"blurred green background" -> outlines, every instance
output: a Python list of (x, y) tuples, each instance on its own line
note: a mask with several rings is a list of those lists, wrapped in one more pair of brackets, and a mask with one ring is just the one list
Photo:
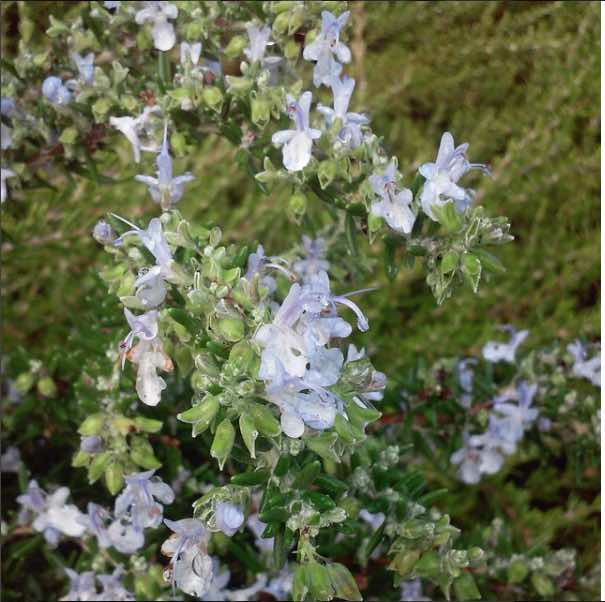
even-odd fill
[[(599, 238), (599, 172), (600, 156), (599, 71), (600, 7), (598, 2), (500, 2), (352, 2), (353, 26), (350, 42), (353, 52), (352, 73), (359, 80), (354, 109), (368, 111), (375, 131), (384, 137), (387, 149), (398, 157), (403, 172), (409, 177), (422, 162), (433, 159), (442, 131), (451, 130), (457, 142), (470, 142), (469, 159), (491, 164), (494, 179), (470, 175), (466, 181), (477, 188), (479, 201), (493, 214), (510, 216), (515, 242), (499, 250), (508, 272), (483, 285), (478, 296), (465, 289), (437, 308), (419, 270), (402, 269), (396, 282), (387, 283), (380, 265), (372, 279), (382, 290), (360, 301), (369, 314), (372, 329), (371, 348), (379, 365), (394, 376), (398, 368), (420, 353), (434, 357), (477, 350), (499, 322), (531, 329), (531, 343), (539, 344), (555, 337), (598, 336), (600, 305)], [(88, 293), (103, 294), (90, 266), (105, 259), (101, 248), (88, 236), (96, 220), (112, 209), (130, 218), (157, 213), (142, 184), (134, 183), (96, 187), (85, 179), (49, 173), (57, 189), (17, 190), (2, 208), (2, 255), (3, 335), (8, 350), (22, 344), (35, 354), (64, 341), (68, 332), (77, 326), (83, 297)], [(220, 223), (228, 240), (256, 238), (274, 253), (288, 247), (300, 230), (286, 218), (284, 190), (263, 197), (234, 163), (235, 150), (224, 141), (207, 137), (175, 166), (189, 169), (197, 176), (179, 207), (187, 217)], [(44, 32), (50, 12), (59, 17), (78, 3), (3, 3), (3, 51), (15, 46), (20, 11), (26, 11)], [(123, 178), (150, 171), (153, 159), (148, 154), (138, 170), (130, 160), (130, 150), (120, 138), (121, 165), (115, 162), (114, 147), (94, 155), (107, 164), (106, 173)]]

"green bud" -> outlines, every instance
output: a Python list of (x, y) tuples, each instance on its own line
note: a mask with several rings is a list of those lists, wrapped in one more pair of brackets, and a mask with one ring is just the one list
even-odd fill
[(517, 584), (522, 582), (526, 577), (528, 573), (528, 569), (527, 564), (524, 560), (520, 559), (514, 559), (510, 564), (507, 569), (507, 578), (509, 583)]
[(252, 87), (254, 83), (249, 79), (245, 77), (226, 76), (227, 87), (227, 91), (231, 94), (235, 96), (243, 97), (247, 95)]
[(288, 30), (289, 26), (290, 16), (289, 12), (281, 12), (274, 20), (272, 29), (274, 33), (280, 36), (285, 34)]
[(181, 157), (185, 155), (187, 151), (186, 139), (185, 135), (181, 132), (173, 132), (170, 137), (170, 145), (176, 157)]
[(320, 184), (321, 188), (324, 189), (333, 182), (338, 172), (338, 166), (335, 160), (323, 160), (319, 165), (318, 172), (318, 177)]
[(122, 415), (116, 415), (112, 421), (113, 426), (123, 435), (128, 435), (135, 426), (133, 420)]
[(340, 464), (340, 459), (335, 450), (334, 447), (338, 437), (337, 433), (333, 432), (328, 432), (317, 435), (308, 437), (304, 439), (306, 446), (324, 459), (333, 461)]
[(291, 216), (296, 220), (298, 220), (304, 216), (306, 212), (307, 206), (307, 197), (300, 192), (297, 192), (291, 196), (288, 203), (288, 211)]
[(225, 418), (217, 427), (211, 448), (210, 453), (213, 458), (217, 459), (220, 469), (222, 470), (225, 462), (229, 456), (235, 440), (235, 430), (230, 420)]
[(193, 438), (208, 428), (218, 412), (219, 408), (219, 399), (211, 395), (207, 395), (201, 403), (184, 412), (177, 415), (177, 417), (180, 421), (193, 424)]
[(78, 135), (76, 128), (72, 127), (67, 127), (62, 133), (59, 139), (60, 142), (67, 145), (73, 145), (77, 139)]
[(220, 89), (214, 86), (207, 86), (203, 88), (201, 96), (202, 98), (202, 102), (209, 108), (217, 112), (220, 112), (223, 102), (223, 95)]
[(228, 316), (223, 318), (222, 318), (216, 322), (216, 328), (218, 333), (226, 340), (233, 343), (239, 341), (244, 337), (245, 331), (245, 324), (241, 318), (233, 316)]
[(103, 452), (94, 456), (89, 466), (88, 471), (88, 479), (90, 484), (95, 482), (103, 475), (107, 468), (112, 458), (112, 452)]
[(256, 374), (258, 367), (258, 357), (253, 347), (246, 341), (240, 341), (233, 346), (229, 355), (229, 363), (233, 365), (236, 371), (240, 374), (250, 373), (251, 374)]
[(251, 99), (251, 118), (253, 123), (259, 127), (263, 128), (269, 121), (271, 116), (271, 104), (265, 97), (257, 97)]
[(355, 519), (358, 517), (360, 509), (360, 502), (353, 497), (344, 497), (338, 501), (338, 506), (345, 510), (348, 517)]
[(19, 394), (24, 394), (28, 392), (31, 388), (34, 382), (34, 376), (29, 372), (23, 372), (17, 376), (15, 383), (15, 388)]
[(341, 415), (343, 414), (337, 414), (334, 425), (334, 428), (343, 441), (347, 443), (353, 444), (363, 440), (365, 437), (363, 430), (355, 426), (348, 420)]
[(315, 561), (311, 561), (307, 565), (306, 575), (310, 593), (314, 600), (331, 600), (334, 596), (334, 590), (331, 582), (330, 575), (326, 567)]
[(111, 108), (112, 104), (110, 100), (104, 97), (98, 99), (92, 106), (93, 115), (96, 122), (105, 122), (107, 115)]
[(279, 422), (275, 417), (272, 411), (266, 406), (258, 404), (254, 404), (249, 407), (249, 411), (255, 425), (259, 432), (268, 437), (277, 437), (281, 432), (281, 428)]
[(462, 257), (462, 272), (465, 278), (472, 288), (473, 292), (477, 292), (479, 283), (481, 276), (481, 261), (474, 255), (470, 253), (465, 253)]
[(156, 420), (141, 416), (134, 417), (134, 423), (137, 430), (149, 433), (156, 433), (160, 431), (163, 424), (161, 420)]
[(440, 268), (441, 273), (446, 274), (452, 272), (456, 270), (459, 262), (459, 253), (454, 251), (450, 251), (443, 257), (441, 261)]
[(37, 385), (37, 389), (40, 394), (45, 397), (50, 398), (55, 397), (57, 393), (57, 388), (52, 378), (45, 376), (38, 381)]
[(152, 447), (148, 440), (142, 437), (132, 437), (130, 441), (130, 459), (136, 464), (148, 470), (159, 468), (162, 464), (156, 458)]
[(80, 450), (73, 455), (71, 466), (77, 468), (87, 466), (90, 460), (91, 456), (87, 453), (81, 450)]
[(232, 37), (227, 46), (223, 52), (228, 58), (233, 59), (237, 58), (248, 45), (248, 41), (246, 37), (239, 35), (235, 35), (237, 36)]
[(105, 423), (105, 415), (102, 413), (96, 413), (88, 416), (79, 427), (78, 432), (81, 435), (86, 436), (90, 436), (97, 435), (103, 430)]
[(298, 59), (300, 52), (300, 48), (298, 44), (293, 40), (288, 40), (284, 47), (283, 51), (285, 56), (287, 60), (292, 61)]
[(443, 225), (447, 232), (456, 232), (462, 227), (462, 220), (456, 209), (453, 201), (449, 201), (442, 205), (433, 205), (432, 208), (433, 213), (439, 222)]
[(328, 572), (336, 597), (346, 600), (355, 601), (362, 601), (363, 599), (360, 593), (356, 582), (352, 575), (346, 566), (338, 563), (332, 563), (327, 565)]
[(123, 467), (119, 464), (115, 462), (109, 465), (105, 471), (105, 479), (106, 485), (111, 495), (115, 495), (122, 489), (124, 482)]
[(206, 392), (213, 383), (213, 379), (201, 370), (194, 370), (191, 376), (191, 385), (195, 391)]
[(466, 600), (477, 600), (481, 599), (481, 595), (478, 589), (473, 576), (470, 573), (464, 572), (454, 580), (453, 585), (456, 599), (461, 601)]
[(373, 408), (364, 408), (360, 406), (353, 400), (349, 400), (345, 402), (346, 412), (348, 417), (352, 424), (362, 429), (369, 423), (374, 422), (380, 418), (382, 414), (377, 410)]
[(556, 590), (555, 586), (553, 582), (550, 578), (545, 575), (541, 573), (534, 573), (531, 577), (531, 582), (536, 591), (542, 599), (551, 600)]
[(269, 10), (274, 14), (279, 14), (283, 12), (289, 12), (292, 7), (292, 0), (279, 0), (277, 1), (271, 2)]
[(188, 41), (193, 42), (197, 41), (202, 37), (204, 37), (204, 23), (199, 18), (196, 20), (190, 21), (187, 25), (185, 29), (185, 36)]
[(420, 552), (416, 550), (403, 550), (398, 552), (392, 560), (388, 568), (396, 572), (400, 577), (405, 578), (412, 572), (420, 556)]
[(288, 21), (288, 35), (292, 35), (304, 24), (305, 16), (305, 12), (302, 10), (293, 10)]
[(294, 601), (299, 602), (304, 601), (307, 597), (309, 590), (307, 575), (307, 565), (299, 565), (294, 573), (291, 593)]
[(255, 442), (258, 435), (258, 431), (255, 425), (254, 419), (248, 413), (241, 413), (239, 421), (239, 426), (242, 437), (251, 457), (255, 459)]
[(49, 18), (51, 25), (46, 31), (46, 34), (51, 38), (56, 38), (60, 36), (69, 34), (69, 29), (67, 25), (55, 17), (51, 14)]

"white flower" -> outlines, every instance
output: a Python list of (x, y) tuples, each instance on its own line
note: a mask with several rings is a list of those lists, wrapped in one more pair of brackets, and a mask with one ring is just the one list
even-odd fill
[(49, 76), (44, 81), (42, 87), (42, 94), (53, 104), (62, 106), (68, 104), (71, 100), (71, 93), (67, 87), (63, 83), (61, 79), (55, 76)]
[(309, 127), (309, 113), (312, 97), (311, 91), (302, 92), (298, 102), (291, 96), (287, 96), (287, 110), (289, 117), (295, 121), (296, 130), (280, 130), (272, 135), (272, 143), (278, 147), (283, 146), (283, 163), (288, 171), (300, 171), (310, 162), (313, 140), (321, 138), (321, 131)]
[(316, 62), (313, 73), (313, 83), (317, 87), (323, 84), (329, 86), (333, 78), (339, 75), (342, 69), (342, 65), (336, 61), (335, 57), (342, 63), (349, 63), (351, 59), (351, 53), (348, 47), (340, 41), (339, 36), (350, 15), (349, 11), (344, 12), (337, 18), (331, 13), (323, 10), (321, 31), (314, 41), (305, 47), (303, 53), (303, 59)]
[(259, 28), (256, 24), (250, 23), (246, 25), (247, 33), (250, 41), (249, 46), (245, 48), (243, 52), (251, 64), (260, 63), (269, 67), (281, 61), (281, 58), (276, 56), (265, 57), (266, 47), (270, 44), (269, 40), (271, 33), (271, 28), (266, 24)]
[(85, 56), (81, 56), (78, 52), (72, 52), (70, 55), (78, 70), (80, 80), (87, 84), (91, 84), (94, 79), (94, 53), (91, 52)]
[(230, 537), (234, 535), (237, 532), (244, 522), (244, 514), (238, 506), (228, 502), (221, 502), (217, 504), (215, 512), (215, 526), (226, 535)]
[(157, 322), (158, 312), (154, 310), (145, 313), (138, 316), (134, 315), (128, 308), (124, 308), (124, 313), (131, 330), (121, 345), (123, 349), (130, 349), (135, 339), (138, 338), (143, 341), (150, 341), (156, 338), (158, 334), (158, 326)]
[(305, 255), (303, 259), (294, 262), (293, 267), (294, 271), (300, 275), (303, 281), (307, 280), (313, 275), (323, 271), (327, 272), (330, 267), (330, 263), (325, 259), (326, 251), (326, 244), (323, 238), (312, 239), (304, 234), (302, 239)]
[(537, 384), (531, 384), (523, 381), (517, 386), (516, 395), (518, 399), (518, 404), (511, 403), (507, 403), (506, 398), (497, 398), (494, 403), (493, 410), (499, 416), (490, 422), (490, 430), (499, 437), (508, 443), (515, 444), (523, 437), (524, 432), (537, 418), (539, 413), (537, 409), (531, 407), (532, 402), (538, 388)]
[(601, 367), (600, 352), (591, 359), (586, 359), (586, 347), (578, 340), (567, 346), (567, 350), (574, 358), (574, 364), (572, 369), (572, 373), (579, 378), (584, 378), (588, 380), (597, 387), (601, 387)]
[(362, 134), (360, 126), (369, 123), (368, 119), (365, 115), (347, 111), (355, 85), (355, 80), (345, 75), (342, 80), (338, 77), (334, 77), (331, 83), (333, 95), (333, 108), (327, 107), (319, 104), (316, 109), (326, 117), (326, 126), (330, 128), (336, 119), (340, 119), (342, 126), (338, 135), (340, 141), (354, 149), (358, 147), (362, 142)]
[(498, 448), (492, 444), (492, 440), (484, 434), (470, 437), (465, 432), (464, 437), (465, 441), (464, 446), (452, 454), (450, 458), (450, 463), (459, 465), (459, 470), (458, 474), (460, 479), (467, 484), (475, 484), (479, 482), (482, 474), (495, 474), (501, 467), (504, 459)]
[(146, 184), (148, 187), (153, 200), (160, 205), (164, 210), (168, 209), (180, 200), (184, 191), (184, 184), (194, 179), (190, 172), (173, 178), (172, 171), (172, 159), (168, 151), (167, 128), (167, 122), (164, 129), (164, 137), (162, 147), (156, 161), (158, 169), (156, 177), (141, 175), (136, 175), (135, 179)]
[(111, 214), (115, 217), (133, 228), (132, 230), (126, 232), (120, 237), (114, 241), (114, 246), (122, 246), (124, 238), (135, 233), (144, 245), (156, 260), (156, 264), (160, 266), (164, 275), (170, 274), (170, 265), (172, 261), (172, 254), (163, 233), (161, 220), (158, 218), (151, 219), (149, 223), (148, 228), (144, 230), (115, 214)]
[(7, 191), (6, 180), (12, 177), (16, 177), (16, 173), (10, 169), (2, 167), (0, 170), (0, 203), (4, 203), (7, 197)]
[(400, 602), (429, 602), (432, 600), (422, 594), (422, 584), (421, 580), (417, 578), (417, 579), (403, 581), (400, 586)]
[(375, 513), (370, 513), (367, 509), (362, 509), (359, 513), (359, 517), (371, 527), (374, 531), (381, 527), (385, 520), (385, 514), (381, 512)]
[(410, 207), (413, 197), (412, 191), (405, 188), (399, 189), (397, 183), (395, 162), (391, 161), (383, 174), (374, 174), (368, 178), (374, 192), (381, 200), (372, 202), (371, 213), (384, 219), (393, 230), (408, 235), (412, 230), (416, 218)]
[(202, 523), (195, 519), (185, 519), (177, 521), (172, 521), (165, 519), (165, 524), (175, 533), (162, 544), (161, 550), (163, 554), (171, 557), (170, 568), (163, 574), (167, 579), (187, 594), (200, 598), (206, 594), (210, 588), (213, 577), (213, 563), (207, 551), (209, 536)]
[(141, 150), (156, 152), (157, 146), (153, 144), (144, 145), (141, 141), (141, 136), (145, 126), (151, 114), (161, 111), (157, 105), (151, 107), (146, 107), (138, 117), (134, 118), (130, 116), (114, 117), (110, 117), (110, 125), (114, 127), (124, 134), (132, 146), (135, 162), (139, 164)]
[(167, 293), (167, 289), (162, 274), (162, 267), (157, 265), (141, 273), (134, 284), (136, 292), (136, 296), (146, 308), (153, 308), (159, 306), (164, 300)]
[(16, 446), (10, 446), (0, 457), (0, 472), (17, 472), (22, 462), (19, 450)]
[(512, 334), (509, 343), (503, 343), (492, 341), (487, 342), (482, 349), (482, 355), (489, 363), (496, 363), (500, 361), (505, 361), (509, 363), (514, 363), (517, 348), (522, 344), (529, 334), (528, 330), (517, 331), (511, 327), (504, 327)]
[(255, 544), (261, 552), (272, 552), (274, 545), (274, 538), (264, 538), (262, 535), (267, 526), (267, 525), (258, 518), (258, 513), (250, 514), (246, 521), (246, 526), (252, 531), (255, 536)]
[(147, 405), (152, 406), (158, 405), (161, 400), (162, 391), (166, 388), (166, 383), (163, 378), (157, 374), (157, 370), (161, 370), (169, 372), (173, 370), (173, 365), (171, 360), (164, 352), (160, 341), (157, 338), (151, 341), (141, 340), (138, 345), (131, 350), (128, 355), (128, 359), (134, 364), (138, 365), (136, 384), (137, 393), (141, 401)]
[(181, 42), (180, 49), (180, 64), (184, 66), (187, 60), (194, 66), (198, 64), (200, 57), (202, 49), (202, 45), (200, 42), (191, 44), (187, 42)]
[(65, 570), (70, 582), (70, 588), (68, 593), (64, 597), (60, 598), (61, 601), (96, 600), (98, 599), (98, 594), (96, 588), (95, 580), (96, 574), (92, 571), (84, 572), (80, 574), (73, 570), (66, 567)]
[(108, 538), (115, 549), (124, 554), (133, 554), (144, 545), (145, 539), (143, 531), (133, 526), (130, 516), (123, 516), (115, 519), (111, 524), (107, 530)]
[(489, 176), (490, 172), (486, 165), (469, 163), (464, 154), (468, 148), (467, 143), (454, 147), (454, 140), (450, 132), (445, 132), (442, 136), (438, 153), (435, 163), (426, 163), (420, 166), (419, 172), (426, 179), (421, 195), (421, 203), (424, 213), (433, 220), (438, 221), (432, 210), (432, 206), (440, 206), (446, 203), (448, 199), (454, 199), (458, 211), (462, 211), (472, 202), (472, 192), (457, 185), (458, 180), (469, 170), (477, 169)]
[(137, 12), (135, 16), (135, 20), (137, 24), (141, 25), (149, 21), (153, 23), (152, 34), (155, 48), (162, 51), (168, 51), (175, 45), (176, 39), (175, 29), (168, 19), (176, 19), (178, 15), (178, 10), (176, 6), (170, 2), (160, 1), (145, 1), (145, 7)]
[(475, 365), (478, 361), (474, 358), (470, 358), (459, 361), (456, 368), (459, 384), (463, 392), (458, 401), (462, 407), (469, 408), (472, 401), (474, 371), (470, 366)]

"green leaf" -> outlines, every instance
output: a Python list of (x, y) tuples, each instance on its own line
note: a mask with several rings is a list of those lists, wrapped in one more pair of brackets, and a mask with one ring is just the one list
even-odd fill
[(478, 589), (473, 576), (469, 572), (465, 572), (453, 581), (453, 586), (456, 599), (461, 601), (468, 600), (476, 600), (481, 599), (481, 595)]

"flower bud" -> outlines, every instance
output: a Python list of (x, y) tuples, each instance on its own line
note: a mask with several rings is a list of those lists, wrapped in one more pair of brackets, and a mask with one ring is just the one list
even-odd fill
[(300, 46), (293, 40), (288, 40), (284, 47), (284, 55), (288, 60), (293, 61), (299, 58), (300, 50)]
[(207, 429), (218, 412), (219, 408), (219, 399), (211, 395), (207, 395), (201, 403), (177, 415), (178, 420), (188, 423), (193, 424), (193, 438)]
[(217, 112), (221, 111), (223, 100), (223, 95), (220, 89), (214, 86), (207, 86), (203, 88), (201, 96), (202, 98), (202, 102), (209, 108)]
[(271, 116), (271, 107), (270, 103), (265, 97), (256, 97), (251, 99), (251, 118), (253, 123), (259, 127), (263, 128), (269, 121)]
[(288, 30), (289, 26), (290, 16), (289, 12), (281, 12), (275, 19), (273, 23), (272, 29), (273, 33), (279, 36), (284, 35)]
[(225, 418), (217, 427), (211, 448), (210, 453), (213, 458), (217, 459), (220, 469), (222, 470), (225, 462), (229, 456), (235, 440), (235, 430), (230, 420)]
[(326, 567), (315, 561), (307, 563), (307, 569), (306, 573), (307, 577), (307, 581), (312, 598), (316, 600), (331, 600), (334, 596), (334, 590), (331, 582), (330, 575)]
[(96, 455), (93, 459), (88, 469), (88, 479), (90, 484), (94, 483), (104, 474), (112, 458), (111, 452), (103, 452), (103, 453)]
[(239, 341), (244, 337), (245, 331), (245, 324), (241, 318), (233, 316), (228, 316), (222, 318), (215, 323), (216, 329), (219, 335), (227, 341), (232, 343)]
[(130, 444), (131, 449), (130, 452), (130, 459), (136, 464), (148, 470), (159, 468), (161, 464), (157, 459), (154, 454), (153, 448), (147, 439), (140, 437), (132, 437)]
[(338, 171), (338, 166), (335, 160), (324, 160), (319, 164), (318, 173), (318, 177), (320, 184), (321, 188), (324, 189), (333, 182), (336, 176)]
[(526, 577), (528, 573), (528, 568), (525, 562), (521, 559), (514, 559), (509, 565), (507, 569), (507, 576), (508, 582), (514, 584), (521, 583)]
[(28, 392), (31, 388), (33, 384), (34, 380), (34, 376), (29, 372), (23, 372), (17, 376), (15, 383), (15, 388), (19, 394), (24, 394)]
[(278, 436), (281, 432), (281, 428), (279, 422), (275, 417), (269, 407), (258, 404), (253, 404), (250, 408), (250, 413), (259, 432), (266, 436), (271, 437)]
[(296, 221), (298, 221), (305, 215), (307, 207), (307, 199), (305, 195), (300, 192), (297, 192), (290, 197), (288, 204), (288, 212), (292, 218)]
[(105, 481), (108, 489), (111, 495), (115, 495), (122, 489), (124, 482), (123, 467), (119, 464), (115, 462), (109, 465), (105, 471)]
[(103, 430), (105, 423), (105, 415), (102, 413), (96, 413), (90, 415), (83, 421), (78, 430), (78, 433), (84, 436), (90, 436), (97, 435)]
[(101, 244), (105, 245), (113, 243), (116, 238), (115, 233), (112, 228), (105, 220), (101, 219), (96, 224), (93, 230), (92, 236), (95, 240)]
[(362, 597), (360, 593), (356, 582), (354, 578), (347, 567), (338, 563), (332, 563), (327, 565), (327, 569), (336, 597), (352, 601), (362, 601)]
[(57, 388), (52, 378), (45, 376), (38, 381), (37, 385), (37, 389), (40, 394), (45, 397), (50, 398), (55, 397), (57, 393)]
[(239, 426), (242, 437), (251, 457), (255, 459), (255, 442), (258, 435), (258, 431), (254, 422), (254, 419), (247, 413), (241, 413), (239, 421)]
[(237, 58), (248, 45), (248, 41), (245, 36), (237, 35), (232, 37), (227, 46), (223, 52), (228, 58), (233, 59)]
[(253, 83), (250, 79), (243, 77), (230, 76), (226, 76), (227, 87), (227, 91), (232, 95), (242, 97), (246, 96), (252, 87)]

